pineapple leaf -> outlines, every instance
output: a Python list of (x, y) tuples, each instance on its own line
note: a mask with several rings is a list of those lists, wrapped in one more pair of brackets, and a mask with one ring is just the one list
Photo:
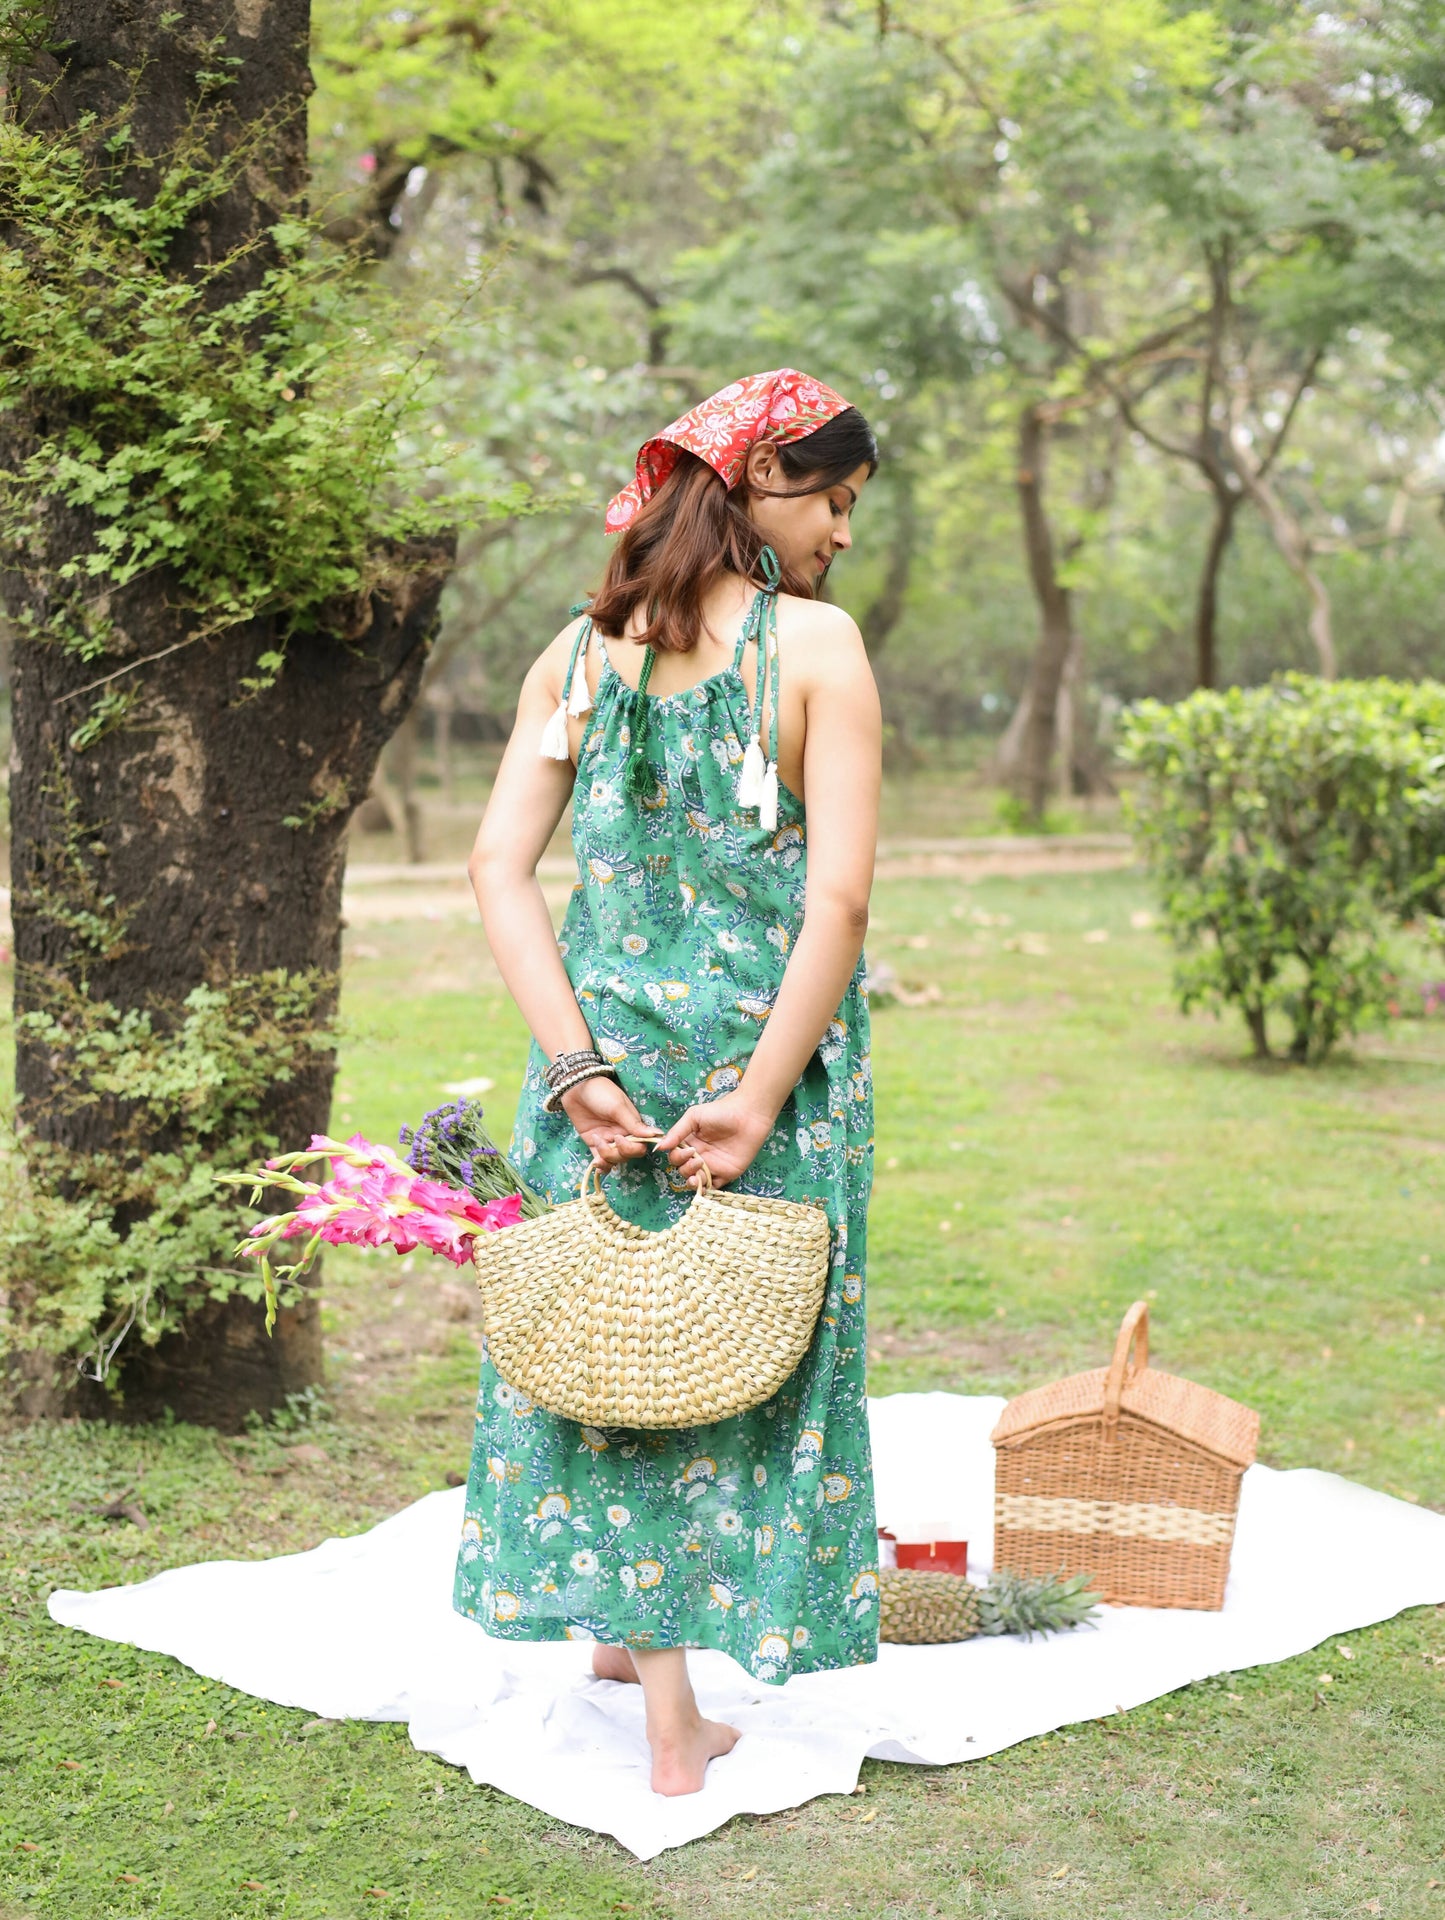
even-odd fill
[(1000, 1572), (993, 1575), (988, 1586), (979, 1592), (979, 1632), (985, 1635), (1018, 1634), (1025, 1639), (1069, 1629), (1090, 1621), (1097, 1610), (1097, 1598), (1085, 1575), (1066, 1577), (1032, 1577)]

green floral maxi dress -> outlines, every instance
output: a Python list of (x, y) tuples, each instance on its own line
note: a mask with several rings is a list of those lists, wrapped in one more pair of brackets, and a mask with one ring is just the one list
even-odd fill
[[(637, 1648), (698, 1647), (724, 1650), (762, 1682), (877, 1658), (877, 1551), (865, 1393), (865, 1233), (873, 1154), (868, 1012), (861, 959), (835, 1017), (737, 1191), (822, 1202), (834, 1230), (825, 1305), (808, 1355), (772, 1401), (730, 1420), (683, 1431), (601, 1431), (548, 1414), (502, 1380), (483, 1352), (454, 1605), (493, 1635), (518, 1640), (590, 1639)], [(558, 944), (596, 1044), (645, 1118), (666, 1128), (690, 1105), (735, 1088), (772, 1006), (803, 917), (807, 854), (803, 804), (782, 788), (772, 830), (735, 797), (745, 740), (755, 731), (740, 667), (746, 645), (771, 631), (758, 595), (730, 668), (677, 695), (655, 698), (628, 688), (602, 650), (600, 681), (579, 754), (572, 821), (579, 876)], [(532, 1046), (510, 1150), (531, 1184), (559, 1203), (574, 1196), (590, 1156), (565, 1115), (542, 1112), (544, 1057)], [(611, 1205), (636, 1225), (661, 1230), (678, 1219), (692, 1193), (659, 1154), (628, 1163), (604, 1182)], [(642, 701), (649, 701), (644, 745), (656, 789), (637, 801), (622, 784)], [(586, 699), (582, 652), (594, 637), (586, 622), (575, 640), (567, 687), (574, 713)], [(768, 720), (777, 756), (776, 643), (772, 644)]]

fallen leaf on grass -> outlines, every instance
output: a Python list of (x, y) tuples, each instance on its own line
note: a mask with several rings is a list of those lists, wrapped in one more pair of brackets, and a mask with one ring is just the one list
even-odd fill
[(214, 1719), (210, 1719), (206, 1724), (204, 1731), (204, 1736), (210, 1736), (216, 1732), (218, 1723)]
[(1050, 1877), (1055, 1880), (1062, 1880), (1070, 1873), (1070, 1867), (1066, 1864), (1053, 1871)]
[(1380, 1915), (1383, 1911), (1382, 1902), (1377, 1898), (1372, 1898), (1362, 1903), (1362, 1910), (1373, 1915)]
[(253, 1879), (248, 1879), (238, 1883), (239, 1889), (249, 1891), (266, 1891), (265, 1884)]
[(364, 1890), (368, 1897), (383, 1898), (389, 1897), (387, 1891), (378, 1887), (370, 1887)]
[(139, 1884), (139, 1876), (129, 1872), (125, 1872), (116, 1876), (117, 1883), (134, 1884)]
[(168, 1800), (163, 1807), (162, 1814), (163, 1817), (170, 1815), (176, 1810), (173, 1802)]
[(875, 1821), (878, 1816), (878, 1809), (872, 1809), (859, 1815), (858, 1824), (867, 1824)]
[(38, 1843), (26, 1841), (18, 1843), (12, 1850), (30, 1853), (38, 1850)]
[(70, 1760), (64, 1760), (56, 1764), (57, 1768), (70, 1771), (80, 1770), (80, 1763)]
[(445, 1483), (448, 1488), (455, 1488), (467, 1485), (468, 1475), (464, 1472), (453, 1469), (446, 1472)]
[(286, 1819), (286, 1824), (292, 1824), (298, 1819), (298, 1810), (293, 1806), (288, 1812)]

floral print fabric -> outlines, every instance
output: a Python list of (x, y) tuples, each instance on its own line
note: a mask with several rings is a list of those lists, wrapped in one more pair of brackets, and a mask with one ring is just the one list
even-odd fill
[(678, 448), (692, 452), (712, 465), (731, 491), (741, 478), (748, 449), (759, 440), (780, 445), (808, 436), (848, 409), (850, 403), (828, 386), (794, 369), (782, 369), (753, 375), (729, 384), (669, 425), (639, 449), (634, 480), (610, 501), (604, 528), (610, 534), (624, 529), (663, 483), (676, 464)]
[[(522, 1640), (590, 1639), (637, 1648), (721, 1648), (761, 1681), (874, 1660), (877, 1642), (877, 1552), (865, 1394), (865, 1254), (873, 1146), (868, 1016), (861, 960), (835, 1018), (737, 1190), (823, 1203), (834, 1229), (825, 1305), (808, 1355), (772, 1401), (740, 1417), (687, 1431), (600, 1431), (547, 1414), (507, 1384), (483, 1355), (454, 1604), (495, 1636)], [(596, 1043), (645, 1117), (665, 1128), (691, 1104), (736, 1087), (773, 1004), (803, 913), (807, 859), (803, 806), (783, 789), (777, 830), (766, 833), (734, 794), (751, 718), (739, 664), (680, 694), (652, 699), (646, 744), (656, 788), (639, 804), (621, 790), (639, 698), (613, 670), (605, 655), (579, 758), (572, 829), (579, 873), (558, 943)], [(530, 1182), (559, 1204), (575, 1195), (589, 1157), (565, 1115), (542, 1112), (544, 1059), (532, 1047), (510, 1150)], [(692, 1194), (659, 1155), (608, 1175), (603, 1190), (620, 1215), (654, 1231), (674, 1223)]]

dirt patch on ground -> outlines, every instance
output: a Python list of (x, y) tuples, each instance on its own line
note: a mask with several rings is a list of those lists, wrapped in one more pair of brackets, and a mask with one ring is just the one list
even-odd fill
[(948, 841), (897, 841), (880, 843), (875, 871), (877, 879), (950, 878), (970, 882), (990, 878), (1019, 878), (1116, 870), (1134, 864), (1133, 840), (1127, 835), (1101, 834), (1060, 837), (1004, 837)]
[[(900, 840), (880, 844), (876, 869), (877, 879), (944, 878), (970, 882), (990, 878), (1018, 878), (1115, 870), (1133, 864), (1132, 842), (1127, 835), (1098, 834), (1061, 837)], [(393, 921), (442, 921), (459, 918), (475, 919), (477, 909), (462, 863), (432, 863), (412, 866), (355, 861), (348, 866), (344, 907), (346, 922), (356, 927)], [(571, 857), (550, 855), (539, 863), (538, 872), (550, 908), (557, 915), (566, 904), (576, 873)]]
[(986, 1325), (942, 1331), (869, 1331), (869, 1359), (876, 1366), (881, 1363), (905, 1365), (913, 1372), (921, 1362), (931, 1375), (983, 1377), (988, 1380), (1053, 1378), (1060, 1366), (1058, 1356), (1066, 1339), (1062, 1329), (1050, 1324), (1036, 1324), (1026, 1328), (1011, 1324), (1005, 1315)]

